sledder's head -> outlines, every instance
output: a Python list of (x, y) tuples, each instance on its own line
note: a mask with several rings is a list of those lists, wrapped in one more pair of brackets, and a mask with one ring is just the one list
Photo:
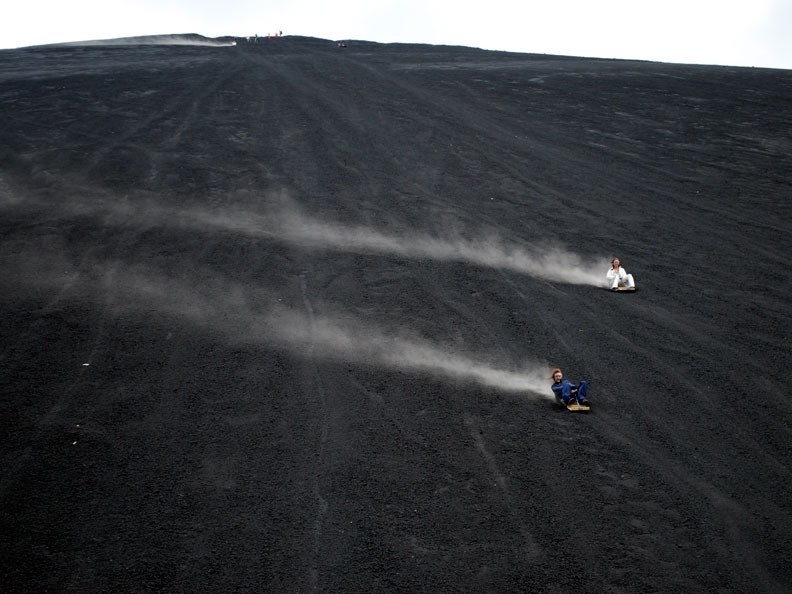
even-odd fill
[(560, 383), (563, 378), (563, 374), (560, 368), (555, 368), (552, 373), (551, 378), (556, 383)]
[(612, 268), (615, 270), (619, 268), (620, 266), (620, 262), (618, 258), (614, 258), (612, 261)]

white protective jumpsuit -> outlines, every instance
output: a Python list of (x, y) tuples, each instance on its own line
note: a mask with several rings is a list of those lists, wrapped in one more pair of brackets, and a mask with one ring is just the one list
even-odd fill
[(623, 267), (619, 267), (616, 271), (612, 268), (608, 271), (606, 277), (610, 285), (610, 289), (615, 289), (622, 285), (631, 288), (635, 286), (634, 280), (632, 274), (628, 274)]

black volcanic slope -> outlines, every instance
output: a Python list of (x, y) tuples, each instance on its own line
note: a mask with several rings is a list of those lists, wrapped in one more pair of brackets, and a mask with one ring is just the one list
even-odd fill
[[(792, 190), (792, 71), (577, 59), (488, 52), (467, 48), (332, 42), (288, 37), (260, 44), (231, 47), (54, 47), (0, 52), (0, 362), (2, 591), (8, 592), (651, 592), (779, 592), (792, 590), (792, 523), (790, 445)], [(578, 416), (554, 405), (545, 379), (552, 364), (591, 383), (592, 413)], [(575, 278), (604, 275), (608, 256), (618, 255), (640, 285), (635, 294), (615, 294)]]

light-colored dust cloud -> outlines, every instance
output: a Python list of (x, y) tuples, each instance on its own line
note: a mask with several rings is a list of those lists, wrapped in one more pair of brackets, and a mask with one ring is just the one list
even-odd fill
[(523, 363), (519, 368), (507, 369), (496, 367), (488, 362), (491, 358), (487, 356), (456, 353), (442, 348), (421, 337), (404, 335), (401, 331), (389, 331), (362, 323), (348, 316), (311, 316), (299, 311), (276, 308), (267, 317), (267, 326), (271, 332), (270, 337), (298, 352), (308, 352), (312, 356), (327, 359), (335, 359), (430, 375), (454, 380), (471, 382), (505, 391), (530, 392), (533, 397), (543, 395), (548, 398), (548, 364), (535, 361)]
[[(444, 348), (423, 337), (411, 334), (403, 329), (387, 328), (364, 322), (350, 314), (330, 314), (316, 313), (314, 305), (304, 310), (282, 306), (274, 295), (264, 290), (251, 290), (207, 274), (199, 281), (187, 282), (142, 271), (125, 270), (112, 266), (112, 280), (101, 281), (96, 288), (111, 286), (125, 296), (115, 304), (120, 309), (160, 313), (197, 326), (230, 342), (267, 346), (287, 350), (299, 356), (321, 360), (346, 362), (414, 373), (442, 379), (476, 384), (503, 391), (520, 392), (531, 398), (549, 398), (549, 363), (527, 359), (512, 367), (492, 365), (495, 355), (461, 353)], [(500, 351), (497, 358), (502, 359), (504, 355)]]
[(418, 233), (389, 234), (364, 226), (352, 226), (317, 220), (306, 215), (294, 206), (270, 211), (263, 215), (242, 211), (211, 212), (195, 210), (184, 212), (185, 219), (200, 227), (211, 227), (256, 236), (263, 236), (313, 249), (323, 249), (395, 256), (404, 258), (462, 262), (478, 266), (508, 270), (552, 282), (598, 286), (605, 286), (604, 273), (608, 266), (608, 259), (601, 257), (584, 257), (557, 246), (529, 245), (524, 246), (508, 243), (496, 237), (470, 239), (436, 236)]
[(306, 249), (331, 250), (414, 259), (467, 263), (475, 266), (507, 270), (555, 283), (606, 287), (605, 273), (609, 267), (609, 258), (579, 255), (563, 247), (544, 243), (520, 244), (504, 240), (491, 233), (487, 236), (473, 239), (440, 233), (406, 231), (398, 233), (387, 233), (370, 227), (320, 220), (307, 215), (291, 200), (282, 195), (270, 200), (264, 200), (264, 207), (259, 211), (231, 208), (206, 209), (195, 207), (170, 209), (151, 200), (139, 199), (122, 202), (105, 200), (98, 197), (85, 201), (73, 201), (68, 205), (71, 215), (102, 217), (107, 224), (156, 226), (188, 228), (203, 233), (224, 232), (292, 244)]

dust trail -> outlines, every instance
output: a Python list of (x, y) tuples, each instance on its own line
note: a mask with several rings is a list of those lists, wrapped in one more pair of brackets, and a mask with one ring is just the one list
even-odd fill
[(73, 216), (91, 216), (103, 218), (106, 224), (155, 226), (185, 228), (205, 233), (224, 232), (284, 242), (310, 249), (316, 249), (387, 255), (410, 259), (462, 262), (483, 267), (507, 270), (556, 283), (586, 285), (606, 287), (605, 273), (609, 267), (609, 257), (584, 257), (562, 247), (543, 244), (518, 244), (506, 242), (493, 234), (476, 239), (411, 232), (387, 233), (361, 225), (348, 225), (318, 220), (305, 214), (288, 198), (280, 197), (261, 212), (242, 209), (167, 208), (153, 200), (137, 199), (123, 202), (113, 201), (97, 196), (92, 199), (74, 200), (64, 207)]
[(145, 273), (115, 274), (116, 287), (124, 290), (125, 300), (120, 306), (150, 312), (154, 310), (177, 319), (186, 320), (210, 332), (222, 335), (232, 342), (251, 344), (263, 344), (285, 349), (299, 356), (354, 363), (410, 372), (464, 382), (471, 382), (503, 391), (522, 392), (529, 397), (550, 397), (548, 387), (549, 364), (538, 361), (526, 361), (510, 369), (493, 365), (495, 356), (465, 354), (444, 349), (423, 337), (412, 335), (402, 329), (393, 330), (366, 323), (351, 315), (330, 315), (304, 312), (278, 304), (275, 296), (264, 291), (247, 289), (237, 285), (229, 285), (227, 279), (204, 278), (199, 286)]
[(385, 254), (411, 259), (464, 262), (479, 266), (508, 270), (558, 283), (605, 286), (604, 273), (608, 267), (608, 259), (603, 257), (583, 257), (558, 246), (533, 245), (525, 247), (506, 243), (495, 237), (472, 239), (437, 237), (419, 233), (388, 234), (363, 226), (351, 226), (315, 220), (291, 208), (287, 211), (277, 211), (267, 216), (242, 211), (218, 213), (203, 212), (195, 210), (183, 214), (195, 224), (252, 235), (260, 235), (315, 249), (330, 249), (371, 254)]
[(349, 317), (309, 317), (299, 312), (280, 308), (272, 311), (268, 319), (268, 325), (277, 341), (299, 352), (310, 346), (312, 356), (375, 365), (391, 369), (416, 372), (456, 380), (473, 382), (505, 391), (529, 392), (547, 397), (549, 364), (534, 361), (524, 363), (520, 369), (512, 370), (495, 367), (487, 362), (489, 357), (475, 356), (456, 353), (445, 350), (420, 337), (411, 337), (363, 324)]

